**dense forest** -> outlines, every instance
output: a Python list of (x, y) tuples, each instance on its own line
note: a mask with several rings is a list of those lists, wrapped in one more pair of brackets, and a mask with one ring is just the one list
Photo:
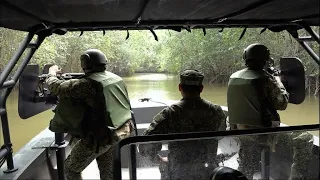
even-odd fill
[[(243, 49), (251, 43), (259, 42), (264, 44), (269, 47), (273, 58), (274, 58), (278, 64), (280, 57), (296, 56), (301, 59), (305, 65), (306, 75), (308, 79), (307, 85), (312, 82), (314, 91), (318, 91), (318, 84), (314, 83), (318, 76), (318, 67), (315, 62), (311, 59), (303, 48), (286, 32), (275, 33), (268, 31), (260, 33), (261, 29), (248, 29), (241, 40), (238, 39), (244, 29), (223, 29), (223, 31), (216, 29), (207, 29), (205, 35), (201, 28), (200, 30), (184, 31), (180, 32), (165, 30), (155, 30), (158, 40), (158, 42), (150, 31), (107, 31), (104, 36), (102, 32), (85, 32), (81, 35), (80, 32), (68, 32), (65, 36), (54, 35), (46, 39), (36, 53), (30, 63), (35, 63), (41, 66), (48, 63), (54, 63), (62, 67), (63, 72), (81, 72), (79, 57), (82, 52), (90, 48), (97, 48), (103, 51), (109, 60), (108, 69), (113, 72), (122, 76), (129, 76), (135, 72), (164, 72), (177, 74), (182, 70), (188, 68), (195, 68), (202, 71), (206, 77), (206, 81), (210, 83), (227, 83), (229, 76), (235, 71), (244, 67), (242, 56)], [(16, 50), (26, 34), (22, 32), (0, 28), (0, 72)], [(308, 42), (314, 50), (319, 51), (319, 46), (315, 43)]]

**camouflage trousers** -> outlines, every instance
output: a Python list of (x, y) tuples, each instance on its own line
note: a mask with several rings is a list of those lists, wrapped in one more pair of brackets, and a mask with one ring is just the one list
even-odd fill
[(313, 136), (310, 134), (306, 132), (300, 133), (302, 132), (294, 132), (286, 135), (290, 137), (291, 141), (289, 141), (288, 145), (293, 146), (293, 163), (291, 167), (291, 170), (289, 180), (306, 180), (311, 178), (307, 177), (309, 161), (311, 160), (313, 144)]
[(239, 152), (239, 156), (238, 161), (239, 165), (238, 170), (244, 174), (248, 179), (252, 179), (255, 172), (259, 172), (260, 171), (260, 167), (261, 153), (265, 148), (271, 148), (267, 144), (263, 144), (263, 143), (265, 139), (264, 134), (263, 136), (257, 137), (246, 137), (248, 136), (239, 137), (241, 144)]
[(116, 134), (117, 138), (114, 138), (112, 144), (108, 144), (107, 142), (103, 142), (100, 146), (98, 154), (96, 151), (96, 143), (91, 142), (90, 138), (86, 138), (80, 139), (72, 149), (70, 154), (65, 161), (65, 173), (67, 180), (82, 180), (81, 173), (94, 159), (96, 159), (100, 173), (100, 180), (113, 180), (113, 153), (115, 144), (120, 140), (129, 137), (132, 131), (132, 126), (131, 121), (126, 122), (120, 129), (116, 130)]
[[(301, 180), (308, 179), (307, 175), (308, 169), (308, 164), (312, 155), (313, 137), (312, 135), (306, 132), (295, 132), (291, 133), (286, 133), (277, 135), (277, 140), (281, 145), (286, 147), (288, 153), (291, 152), (293, 156), (293, 162), (291, 166), (291, 170), (289, 180)], [(260, 171), (259, 167), (259, 163), (261, 159), (261, 153), (263, 149), (267, 148), (271, 150), (272, 144), (268, 143), (267, 144), (268, 140), (263, 137), (263, 136), (249, 138), (246, 136), (239, 138), (241, 140), (241, 144), (238, 161), (239, 165), (238, 170), (245, 174), (249, 179), (252, 179), (254, 173)]]

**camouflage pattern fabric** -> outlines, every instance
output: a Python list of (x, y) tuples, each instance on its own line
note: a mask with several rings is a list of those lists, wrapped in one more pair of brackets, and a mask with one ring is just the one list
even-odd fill
[(180, 75), (180, 83), (184, 85), (188, 85), (197, 86), (202, 85), (202, 82), (204, 78), (204, 75), (198, 71), (196, 70), (187, 70), (183, 71)]
[[(310, 133), (306, 132), (293, 132), (291, 133), (286, 133), (277, 135), (277, 139), (282, 143), (278, 146), (284, 146), (284, 149), (286, 149), (286, 153), (292, 154), (293, 158), (293, 162), (291, 168), (290, 176), (288, 180), (308, 180), (307, 172), (308, 174), (308, 165), (311, 159), (312, 155), (313, 141), (313, 137)], [(270, 148), (270, 144), (265, 143), (268, 136), (261, 135), (259, 136), (254, 136), (250, 137), (248, 136), (238, 137), (241, 141), (241, 146), (238, 159), (239, 167), (239, 171), (243, 172), (247, 177), (252, 178), (254, 173), (260, 171), (259, 166), (259, 162), (261, 159), (261, 150)], [(277, 154), (277, 151), (273, 152)]]
[[(264, 97), (261, 97), (263, 100), (268, 101), (271, 106), (272, 107), (266, 108), (264, 109), (263, 116), (267, 119), (274, 122), (279, 121), (280, 118), (278, 114), (275, 110), (285, 110), (287, 107), (289, 100), (289, 95), (279, 78), (277, 78), (271, 75), (267, 72), (265, 72), (268, 78), (264, 81), (264, 85), (262, 85), (262, 96)], [(279, 126), (280, 122), (276, 125)]]
[[(132, 126), (131, 119), (120, 128), (116, 130), (116, 135), (111, 140), (111, 144), (109, 138), (99, 143), (100, 148), (98, 153), (96, 153), (97, 142), (92, 136), (88, 136), (81, 139), (78, 142), (73, 148), (70, 154), (67, 158), (65, 162), (65, 168), (66, 176), (68, 180), (77, 180), (81, 179), (81, 172), (96, 158), (100, 172), (101, 179), (112, 179), (112, 170), (113, 152), (114, 144), (120, 140), (129, 136), (132, 131)], [(60, 80), (55, 76), (49, 75), (46, 81), (48, 85), (50, 92), (55, 95), (61, 96), (68, 97), (82, 101), (89, 105), (92, 111), (91, 121), (99, 118), (99, 111), (101, 107), (100, 95), (103, 94), (98, 92), (95, 82), (89, 79), (84, 78), (78, 79), (64, 80)]]
[(269, 101), (276, 110), (284, 110), (288, 107), (287, 106), (289, 99), (289, 95), (281, 81), (273, 76), (269, 74), (268, 76), (268, 80), (266, 81), (264, 94), (269, 100)]
[[(260, 84), (263, 86), (259, 89), (263, 92), (259, 93), (264, 97), (259, 97), (264, 101), (268, 101), (271, 106), (269, 107), (264, 108), (262, 113), (263, 119), (266, 119), (273, 122), (272, 126), (274, 127), (280, 125), (279, 118), (279, 116), (276, 110), (285, 110), (289, 101), (289, 95), (287, 91), (285, 89), (281, 81), (278, 80), (273, 76), (266, 72), (266, 74), (267, 78), (262, 81), (264, 82)], [(238, 124), (236, 129), (247, 129), (260, 128), (254, 126)]]
[(311, 160), (313, 144), (313, 136), (307, 132), (302, 132), (304, 133), (292, 133), (291, 138), (292, 136), (292, 141), (288, 143), (292, 143), (293, 147), (293, 163), (291, 167), (290, 177), (289, 180), (305, 180), (310, 179), (307, 177), (308, 169), (308, 165), (310, 160)]
[(85, 78), (78, 79), (64, 80), (60, 80), (55, 76), (49, 74), (47, 79), (46, 80), (46, 84), (48, 84), (48, 87), (51, 93), (55, 95), (61, 96), (68, 97), (85, 101), (88, 105), (94, 108), (95, 104), (96, 106), (97, 104), (95, 100), (98, 93), (93, 84), (94, 82)]
[(132, 131), (132, 123), (133, 122), (129, 121), (116, 131), (113, 140), (112, 144), (105, 142), (100, 145), (99, 153), (96, 153), (95, 144), (93, 147), (90, 137), (84, 138), (79, 140), (72, 150), (70, 154), (65, 161), (65, 172), (67, 180), (81, 180), (81, 172), (95, 159), (96, 159), (100, 173), (100, 180), (113, 180), (113, 154), (115, 144), (121, 140), (125, 138), (129, 137)]
[(98, 91), (99, 87), (96, 82), (90, 79), (84, 78), (76, 79), (64, 80), (60, 80), (55, 76), (51, 75), (50, 74), (46, 80), (47, 85), (48, 83), (48, 88), (51, 94), (56, 95), (59, 97), (65, 97), (74, 99), (81, 102), (85, 102), (91, 109), (92, 110), (91, 117), (91, 122), (93, 119), (96, 123), (100, 118), (103, 106), (102, 107), (101, 103), (105, 103), (100, 100), (103, 99), (103, 93)]
[[(281, 125), (280, 124), (280, 119), (279, 114), (275, 111), (278, 110), (284, 110), (286, 109), (289, 102), (289, 95), (281, 81), (268, 73), (269, 72), (265, 72), (266, 78), (261, 80), (258, 84), (259, 85), (258, 90), (262, 92), (258, 93), (261, 95), (261, 101), (266, 103), (270, 105), (268, 106), (264, 106), (262, 114), (263, 118), (274, 123), (272, 125), (273, 127)], [(242, 125), (238, 124), (238, 129), (249, 129), (256, 128), (258, 127), (247, 125)]]
[(241, 146), (240, 146), (238, 162), (239, 164), (238, 170), (244, 174), (248, 179), (252, 179), (255, 172), (260, 172), (259, 164), (261, 159), (261, 152), (266, 148), (271, 147), (264, 144), (266, 137), (266, 136), (258, 136), (253, 137), (245, 136), (239, 137), (239, 138), (241, 142)]
[[(274, 152), (277, 141), (277, 135), (271, 135), (249, 136), (238, 137), (241, 141), (241, 146), (240, 148), (238, 161), (239, 163), (239, 170), (244, 173), (247, 177), (252, 178), (254, 173), (255, 172), (259, 171), (259, 162), (261, 158), (260, 154), (263, 149), (266, 148)], [(273, 76), (267, 73), (266, 74), (268, 78), (264, 82), (262, 89), (262, 95), (265, 96), (260, 98), (266, 100), (273, 106), (269, 108), (265, 108), (263, 113), (264, 119), (267, 119), (273, 122), (272, 126), (277, 127), (280, 125), (279, 116), (275, 110), (286, 110), (289, 99), (289, 94), (285, 89), (281, 81), (278, 80)], [(236, 129), (249, 129), (260, 128), (262, 127), (257, 127), (246, 125), (242, 125), (238, 124)], [(273, 107), (275, 109), (269, 109)]]
[[(204, 131), (216, 131), (225, 121), (226, 116), (220, 106), (211, 104), (210, 102), (197, 98), (199, 99), (183, 99), (178, 103), (172, 105), (164, 109), (155, 116), (150, 126), (142, 135), (145, 135), (176, 133), (199, 132)], [(168, 159), (169, 163), (167, 165), (170, 179), (201, 179), (209, 177), (209, 175), (216, 166), (215, 157), (217, 153), (217, 140), (213, 139), (205, 140), (182, 141), (176, 142), (169, 142), (168, 147), (169, 151)], [(162, 143), (154, 143), (150, 144), (143, 144), (139, 145), (139, 152), (143, 155), (155, 159), (162, 146)], [(205, 167), (205, 163), (207, 163), (208, 167)], [(160, 168), (164, 169), (167, 167), (162, 167)], [(164, 178), (166, 175), (162, 175)]]

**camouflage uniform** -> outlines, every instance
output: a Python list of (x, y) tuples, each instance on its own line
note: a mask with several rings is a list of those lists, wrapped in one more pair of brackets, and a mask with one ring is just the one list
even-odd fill
[[(161, 134), (195, 132), (208, 131), (216, 131), (225, 121), (226, 116), (220, 106), (213, 104), (198, 97), (199, 98), (183, 98), (181, 101), (166, 108), (156, 115), (149, 127), (143, 134), (146, 135)], [(164, 167), (168, 168), (168, 172), (161, 171), (162, 179), (204, 179), (208, 178), (213, 169), (217, 166), (217, 162), (214, 161), (217, 153), (218, 141), (214, 139), (206, 140), (194, 140), (169, 142), (168, 147), (169, 151), (168, 158), (168, 164), (165, 165), (161, 164), (160, 169)], [(150, 144), (144, 144), (139, 146), (139, 152), (144, 156), (148, 156), (152, 158), (156, 158), (158, 153), (161, 149), (162, 145), (161, 143), (154, 143)], [(182, 72), (181, 80), (181, 84), (189, 84), (196, 85), (193, 83), (202, 83), (202, 79), (186, 76)], [(192, 72), (196, 74), (199, 72)], [(207, 168), (205, 165), (207, 163)]]
[[(260, 171), (259, 167), (259, 163), (261, 158), (261, 154), (262, 150), (271, 148), (272, 151), (274, 151), (277, 140), (277, 135), (253, 135), (251, 136), (240, 136), (239, 138), (241, 141), (241, 147), (239, 152), (239, 156), (238, 160), (239, 164), (239, 170), (244, 173), (247, 177), (252, 178), (254, 173)], [(276, 78), (265, 71), (267, 79), (261, 79), (261, 85), (260, 89), (262, 101), (268, 101), (272, 107), (263, 108), (262, 116), (269, 121), (273, 122), (272, 126), (275, 127), (280, 125), (280, 119), (279, 114), (274, 110), (282, 110), (286, 109), (289, 100), (289, 96), (282, 83), (275, 79)], [(259, 128), (259, 127), (238, 124), (236, 129), (248, 129)]]
[(308, 165), (310, 160), (312, 156), (313, 140), (313, 136), (307, 132), (301, 133), (297, 132), (299, 133), (292, 133), (293, 154), (293, 163), (291, 167), (290, 178), (290, 180), (297, 180), (299, 179), (306, 180), (308, 179), (307, 175), (308, 171)]
[[(100, 178), (102, 179), (109, 180), (113, 179), (112, 167), (113, 159), (113, 151), (115, 143), (124, 138), (129, 137), (132, 130), (132, 125), (130, 120), (126, 123), (116, 130), (111, 141), (106, 140), (99, 144), (99, 150), (97, 154), (96, 148), (97, 142), (90, 136), (85, 137), (80, 139), (73, 148), (70, 154), (65, 161), (65, 170), (66, 176), (68, 180), (77, 180), (81, 179), (81, 172), (96, 158), (100, 173)], [(50, 92), (57, 95), (67, 97), (83, 101), (92, 109), (91, 118), (93, 119), (98, 118), (98, 111), (101, 106), (101, 102), (96, 99), (100, 98), (101, 93), (98, 92), (95, 85), (93, 80), (88, 79), (84, 78), (78, 79), (72, 79), (67, 81), (63, 80), (60, 80), (56, 77), (51, 75), (46, 79), (46, 83), (48, 84)]]
[[(308, 172), (309, 163), (311, 159), (312, 155), (313, 143), (313, 135), (312, 135), (308, 132), (293, 132), (289, 133), (284, 133), (279, 135), (278, 139), (281, 144), (281, 146), (285, 151), (284, 157), (285, 156), (289, 155), (290, 157), (292, 154), (292, 158), (293, 162), (291, 166), (291, 171), (284, 174), (290, 174), (289, 180), (306, 180), (312, 178), (307, 176)], [(278, 167), (282, 167), (282, 164), (281, 166)]]

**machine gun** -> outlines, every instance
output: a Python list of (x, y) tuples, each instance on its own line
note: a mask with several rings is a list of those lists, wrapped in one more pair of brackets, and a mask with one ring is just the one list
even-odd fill
[(289, 97), (289, 103), (296, 104), (300, 104), (304, 101), (305, 97), (305, 74), (304, 67), (300, 60), (297, 58), (285, 57), (287, 58), (281, 58), (280, 61), (280, 65), (279, 67), (275, 67), (273, 58), (272, 59), (266, 63), (265, 70), (267, 72), (273, 76), (279, 76), (283, 84), (290, 96)]
[[(59, 100), (57, 96), (51, 94), (49, 90), (45, 81), (48, 75), (49, 69), (53, 64), (49, 64), (45, 65), (41, 73), (39, 65), (35, 64), (29, 64), (25, 69), (22, 74), (21, 78), (19, 80), (19, 100), (18, 98), (19, 103), (18, 110), (19, 114), (22, 119), (26, 119), (34, 115), (42, 112), (52, 108), (57, 104)], [(65, 80), (80, 78), (85, 75), (83, 73), (58, 73), (57, 75), (58, 79)]]
[[(50, 93), (45, 82), (45, 81), (48, 76), (49, 68), (54, 65), (52, 64), (46, 64), (43, 69), (43, 70), (42, 74), (38, 76), (39, 81), (38, 86), (38, 88), (34, 97), (34, 102), (44, 102), (48, 103), (57, 104), (58, 102), (58, 97), (51, 94)], [(67, 80), (80, 78), (84, 76), (84, 73), (57, 73), (57, 78), (61, 80)]]
[[(83, 74), (85, 73), (62, 73), (64, 74), (60, 73), (60, 75), (58, 72), (57, 77), (59, 79), (64, 80), (77, 79), (85, 75)], [(48, 74), (43, 74), (39, 76), (39, 80), (41, 81), (45, 81), (45, 80), (48, 76)]]
[[(86, 74), (82, 73), (57, 73), (57, 78), (63, 80), (67, 80), (80, 78), (84, 76)], [(49, 72), (49, 68), (54, 65), (52, 64), (46, 64), (43, 69), (42, 75), (39, 76), (39, 80), (42, 81), (44, 81), (47, 77)]]
[(267, 72), (274, 76), (280, 76), (281, 74), (281, 70), (275, 67), (274, 60), (272, 57), (269, 61), (267, 61), (265, 68), (264, 68), (266, 72)]

